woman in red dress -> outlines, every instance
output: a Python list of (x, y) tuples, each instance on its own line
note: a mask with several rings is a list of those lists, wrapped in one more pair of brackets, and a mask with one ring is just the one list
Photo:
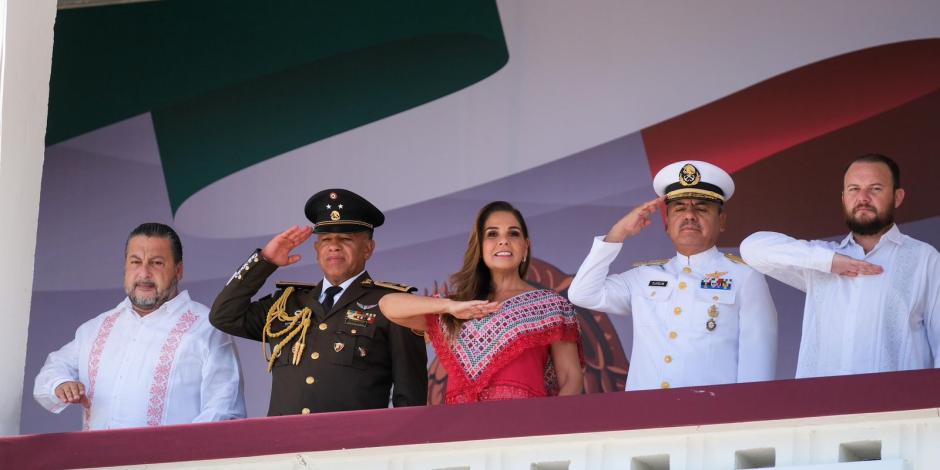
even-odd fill
[(482, 207), (471, 233), (462, 269), (450, 278), (454, 294), (447, 298), (424, 297), (405, 294), (388, 294), (379, 301), (382, 312), (392, 321), (428, 335), (449, 376), (445, 402), (449, 404), (505, 399), (581, 394), (583, 385), (582, 357), (579, 328), (574, 308), (565, 298), (550, 290), (538, 289), (524, 281), (531, 253), (527, 228), (521, 213), (506, 201), (495, 201)]

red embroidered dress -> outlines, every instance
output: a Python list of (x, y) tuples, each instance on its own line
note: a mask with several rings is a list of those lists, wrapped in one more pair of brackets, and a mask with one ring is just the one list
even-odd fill
[(448, 379), (445, 403), (450, 404), (517, 398), (541, 397), (558, 394), (554, 368), (550, 359), (550, 344), (557, 341), (576, 342), (581, 356), (580, 332), (574, 308), (567, 299), (550, 290), (532, 290), (507, 299), (498, 311), (482, 319), (465, 321), (454, 343), (448, 341), (440, 315), (427, 315), (428, 333), (437, 354), (448, 373)]

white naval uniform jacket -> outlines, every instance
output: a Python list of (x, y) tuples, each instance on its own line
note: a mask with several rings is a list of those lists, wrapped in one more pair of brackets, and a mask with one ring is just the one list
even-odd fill
[[(633, 314), (633, 343), (626, 389), (634, 390), (770, 380), (775, 378), (777, 343), (777, 319), (776, 310), (763, 275), (744, 264), (727, 258), (714, 247), (693, 256), (678, 255), (670, 259), (646, 264), (623, 273), (609, 275), (609, 266), (620, 252), (623, 243), (608, 243), (600, 236), (595, 238), (591, 251), (579, 269), (568, 291), (569, 299), (578, 306), (611, 314)], [(715, 320), (710, 330), (709, 320)]]

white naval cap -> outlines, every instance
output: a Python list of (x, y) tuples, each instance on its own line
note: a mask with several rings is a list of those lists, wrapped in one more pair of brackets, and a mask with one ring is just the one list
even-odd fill
[(729, 174), (716, 165), (703, 161), (687, 160), (669, 164), (660, 170), (656, 175), (653, 181), (654, 190), (660, 196), (666, 196), (666, 202), (681, 199), (693, 198), (723, 203), (731, 198), (735, 188), (734, 182)]

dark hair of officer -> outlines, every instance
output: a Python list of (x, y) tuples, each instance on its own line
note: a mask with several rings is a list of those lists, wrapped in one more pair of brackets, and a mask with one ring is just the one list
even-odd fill
[(182, 262), (183, 256), (182, 244), (178, 235), (172, 228), (167, 225), (160, 223), (143, 223), (131, 231), (126, 240), (125, 245), (125, 259), (127, 256), (127, 251), (130, 240), (137, 236), (142, 236), (158, 238), (164, 238), (170, 241), (172, 255), (175, 263), (178, 264)]
[[(487, 204), (479, 211), (470, 234), (467, 248), (461, 269), (450, 277), (450, 284), (453, 291), (449, 298), (460, 301), (473, 300), (487, 300), (493, 290), (491, 272), (484, 262), (482, 249), (484, 225), (492, 213), (499, 212), (509, 212), (518, 220), (524, 239), (528, 241), (529, 237), (527, 226), (522, 214), (516, 208), (506, 201), (494, 201)], [(455, 337), (464, 321), (448, 315), (442, 315), (441, 319), (445, 324), (450, 338)], [(528, 247), (524, 261), (517, 267), (520, 278), (525, 279), (531, 258), (531, 246)]]
[(892, 159), (882, 154), (870, 153), (856, 158), (845, 167), (843, 174), (847, 173), (851, 166), (856, 163), (881, 163), (887, 166), (891, 172), (894, 190), (901, 188), (900, 181), (900, 170), (898, 164)]

